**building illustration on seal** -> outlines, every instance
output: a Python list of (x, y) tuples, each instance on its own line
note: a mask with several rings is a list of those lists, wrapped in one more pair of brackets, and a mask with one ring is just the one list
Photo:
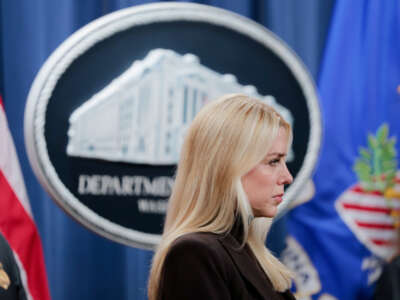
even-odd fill
[[(278, 103), (272, 95), (263, 96), (258, 93), (255, 87), (250, 85), (244, 86), (238, 83), (236, 77), (230, 74), (220, 74), (200, 64), (199, 58), (192, 54), (181, 55), (174, 51), (166, 49), (155, 49), (150, 51), (143, 60), (137, 60), (123, 73), (102, 90), (86, 101), (71, 114), (69, 121), (67, 155), (74, 156), (132, 163), (158, 165), (169, 165), (178, 163), (180, 150), (185, 132), (198, 111), (208, 102), (228, 93), (242, 93), (259, 99), (272, 106), (292, 125), (294, 120), (290, 111)], [(294, 154), (290, 151), (288, 161), (293, 160)]]

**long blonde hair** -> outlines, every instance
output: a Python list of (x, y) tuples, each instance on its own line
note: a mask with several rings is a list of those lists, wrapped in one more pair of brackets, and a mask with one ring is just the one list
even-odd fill
[(257, 218), (249, 225), (248, 220), (253, 214), (241, 183), (241, 177), (249, 171), (264, 158), (268, 150), (278, 133), (279, 128), (286, 128), (291, 143), (291, 127), (273, 108), (258, 100), (250, 98), (244, 95), (235, 94), (225, 96), (206, 105), (198, 114), (193, 121), (186, 135), (182, 149), (173, 190), (170, 199), (162, 238), (154, 256), (149, 279), (148, 294), (150, 300), (156, 300), (158, 292), (160, 277), (164, 260), (172, 243), (179, 237), (187, 233), (200, 232), (226, 233), (231, 229), (236, 218), (235, 213), (239, 216), (243, 224), (244, 234), (244, 243), (247, 243), (277, 291), (287, 290), (291, 284), (291, 272), (277, 259), (273, 256), (265, 246), (265, 239), (271, 223), (271, 219)]

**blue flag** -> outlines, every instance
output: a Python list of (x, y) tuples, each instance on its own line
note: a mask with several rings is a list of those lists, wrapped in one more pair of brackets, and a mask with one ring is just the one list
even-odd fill
[(358, 1), (337, 0), (319, 81), (319, 87), (324, 129), (323, 142), (317, 168), (313, 178), (316, 192), (310, 201), (293, 209), (288, 219), (289, 235), (282, 259), (296, 271), (295, 289), (299, 299), (339, 300), (372, 299), (374, 285), (380, 274), (382, 263), (393, 255), (395, 250), (394, 241), (400, 206), (400, 175), (397, 162), (400, 143), (395, 141), (400, 137), (400, 5), (399, 0), (375, 1)]

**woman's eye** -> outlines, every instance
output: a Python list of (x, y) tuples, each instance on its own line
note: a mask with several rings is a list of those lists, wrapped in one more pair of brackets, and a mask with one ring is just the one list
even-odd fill
[(278, 164), (279, 164), (280, 160), (281, 159), (275, 159), (270, 161), (267, 163), (271, 166), (274, 166)]

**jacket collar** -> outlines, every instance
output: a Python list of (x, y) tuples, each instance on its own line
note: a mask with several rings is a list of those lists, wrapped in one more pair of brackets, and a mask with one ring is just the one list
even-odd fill
[(272, 284), (267, 276), (265, 275), (248, 246), (241, 247), (241, 245), (237, 239), (231, 234), (227, 234), (219, 239), (221, 243), (231, 257), (234, 263), (244, 278), (250, 283), (251, 283), (261, 296), (270, 295), (273, 288)]
[[(237, 221), (230, 233), (219, 238), (219, 240), (231, 257), (234, 263), (242, 275), (257, 291), (261, 297), (268, 295), (271, 299), (275, 299), (275, 294), (271, 293), (274, 289), (270, 280), (266, 275), (259, 264), (254, 255), (247, 245), (241, 247), (241, 243), (243, 236), (243, 231), (240, 225), (238, 228)], [(285, 299), (295, 299), (289, 291), (282, 294)]]

